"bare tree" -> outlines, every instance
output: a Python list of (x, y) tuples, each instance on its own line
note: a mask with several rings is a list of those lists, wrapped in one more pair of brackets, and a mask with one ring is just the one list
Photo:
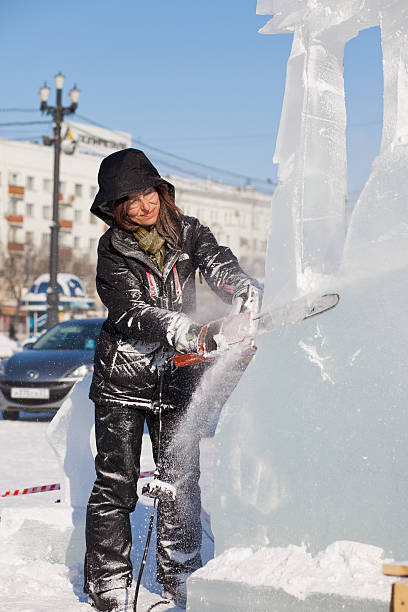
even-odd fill
[(9, 332), (11, 337), (15, 334), (20, 313), (23, 294), (28, 285), (39, 275), (47, 271), (48, 259), (44, 252), (29, 245), (23, 252), (3, 254), (0, 263), (0, 272), (1, 282), (0, 291), (3, 297), (11, 299), (15, 302), (15, 308), (11, 319)]

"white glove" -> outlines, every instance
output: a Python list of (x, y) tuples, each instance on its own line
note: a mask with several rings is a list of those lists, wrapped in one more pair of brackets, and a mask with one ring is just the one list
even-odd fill
[(198, 352), (198, 338), (201, 328), (201, 326), (195, 323), (188, 323), (180, 326), (175, 335), (174, 345), (177, 352), (185, 354)]
[(260, 285), (255, 285), (248, 282), (246, 285), (242, 286), (234, 293), (232, 301), (232, 311), (235, 315), (241, 312), (250, 312), (254, 315), (258, 313), (260, 309), (263, 295), (263, 290)]

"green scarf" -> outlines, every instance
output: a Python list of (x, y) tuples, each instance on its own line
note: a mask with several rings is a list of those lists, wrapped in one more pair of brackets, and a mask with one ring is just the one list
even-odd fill
[(155, 226), (153, 226), (149, 229), (146, 227), (141, 226), (133, 233), (141, 249), (148, 254), (151, 259), (156, 263), (161, 272), (163, 268), (165, 253), (165, 241), (158, 232)]

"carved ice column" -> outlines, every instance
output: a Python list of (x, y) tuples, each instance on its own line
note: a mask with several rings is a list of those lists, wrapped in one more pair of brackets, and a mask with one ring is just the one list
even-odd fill
[(297, 11), (291, 15), (291, 9), (281, 7), (281, 3), (266, 0), (258, 3), (258, 12), (281, 9), (281, 13), (262, 28), (261, 33), (294, 32), (294, 37), (291, 55), (288, 62), (284, 102), (274, 161), (279, 164), (279, 185), (272, 200), (271, 229), (268, 245), (266, 299), (288, 300), (298, 289), (313, 290), (312, 276), (334, 273), (341, 262), (346, 230), (345, 200), (347, 188), (346, 140), (346, 116), (343, 71), (343, 55), (345, 43), (359, 32), (359, 26), (356, 19), (337, 23), (335, 9), (323, 9), (320, 2), (314, 10), (304, 1), (304, 10), (297, 2)]
[(380, 269), (383, 273), (406, 266), (408, 259), (408, 206), (407, 202), (408, 144), (408, 5), (400, 0), (390, 0), (383, 2), (378, 1), (382, 40), (384, 77), (384, 112), (381, 150), (379, 156), (374, 160), (370, 176), (362, 192), (352, 215), (344, 255), (344, 275), (376, 276)]

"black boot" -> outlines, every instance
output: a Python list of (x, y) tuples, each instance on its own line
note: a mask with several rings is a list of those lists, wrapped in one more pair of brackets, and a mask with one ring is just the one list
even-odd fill
[(130, 587), (128, 588), (122, 587), (98, 593), (91, 593), (89, 596), (89, 603), (99, 612), (133, 612), (133, 607), (135, 592), (135, 588)]
[(169, 600), (174, 602), (179, 608), (185, 609), (187, 600), (186, 583), (184, 582), (170, 581), (172, 582), (163, 583), (162, 588), (162, 597)]

